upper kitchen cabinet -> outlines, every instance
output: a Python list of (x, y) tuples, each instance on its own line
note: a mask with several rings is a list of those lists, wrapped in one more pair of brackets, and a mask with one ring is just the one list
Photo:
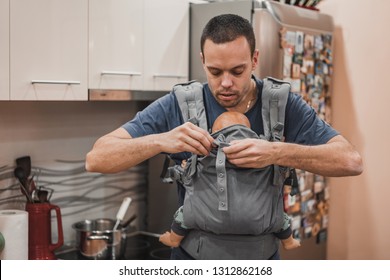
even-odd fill
[(144, 71), (143, 66), (144, 44), (144, 30), (143, 26), (144, 16), (144, 0), (89, 0), (89, 88), (94, 89), (128, 89), (143, 90), (143, 79)]
[(9, 42), (9, 0), (0, 0), (0, 100), (9, 100)]
[(10, 100), (88, 100), (87, 72), (88, 54), (88, 0), (11, 0), (10, 8)]
[(181, 0), (114, 0), (108, 1), (90, 0), (89, 13), (89, 89), (108, 89), (153, 91), (170, 90), (175, 83), (182, 82), (188, 80), (189, 30), (189, 2)]
[(170, 90), (174, 84), (188, 81), (189, 63), (189, 1), (183, 0), (166, 0), (162, 1), (156, 0), (145, 1), (145, 44), (144, 67), (145, 71), (144, 86), (144, 90)]

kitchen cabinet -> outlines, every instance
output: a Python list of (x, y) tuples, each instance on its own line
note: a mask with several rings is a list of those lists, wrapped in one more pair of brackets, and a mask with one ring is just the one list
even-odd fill
[(11, 0), (10, 6), (10, 100), (88, 100), (88, 74), (88, 0)]
[(89, 89), (107, 89), (157, 91), (170, 90), (175, 83), (182, 82), (188, 80), (189, 30), (189, 2), (181, 0), (168, 0), (164, 1), (156, 0), (114, 0), (108, 1), (90, 0), (89, 15)]
[(144, 90), (170, 90), (175, 83), (188, 81), (189, 61), (189, 2), (184, 0), (166, 0), (164, 1), (154, 0), (145, 1), (145, 44), (144, 67), (145, 71), (144, 82)]
[(0, 100), (9, 100), (9, 43), (8, 45), (9, 39), (9, 0), (0, 0)]
[(90, 0), (89, 13), (89, 88), (96, 89), (130, 89), (143, 90), (143, 63), (144, 41), (143, 19), (144, 19), (144, 0), (114, 0), (108, 1), (94, 0)]

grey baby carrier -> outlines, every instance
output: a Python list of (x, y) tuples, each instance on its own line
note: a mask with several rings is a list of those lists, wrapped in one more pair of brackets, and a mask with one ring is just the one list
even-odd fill
[[(288, 83), (270, 78), (265, 78), (261, 95), (262, 101), (262, 112), (264, 135), (258, 135), (250, 129), (242, 125), (232, 125), (212, 134), (217, 148), (212, 150), (209, 156), (200, 156), (194, 155), (188, 160), (184, 170), (179, 166), (169, 167), (164, 181), (177, 180), (186, 188), (183, 210), (184, 222), (187, 227), (206, 234), (214, 234), (240, 240), (240, 235), (264, 236), (281, 229), (283, 221), (283, 187), (289, 168), (272, 165), (260, 169), (238, 168), (228, 162), (222, 150), (231, 140), (247, 138), (263, 139), (269, 141), (281, 141), (283, 134), (285, 109), (290, 87)], [(184, 121), (190, 121), (207, 130), (206, 114), (203, 102), (203, 86), (199, 83), (193, 82), (189, 84), (175, 86), (174, 90), (181, 110)], [(200, 243), (189, 245), (184, 242), (184, 247), (199, 258), (207, 258), (211, 257), (239, 259), (266, 258), (268, 252), (255, 249), (255, 255), (251, 255), (252, 247), (244, 252), (228, 251), (214, 252), (220, 248), (209, 249), (205, 248), (206, 252), (199, 253)], [(259, 244), (266, 241), (260, 237)], [(267, 249), (275, 251), (274, 245)], [(208, 242), (203, 235), (202, 242)]]

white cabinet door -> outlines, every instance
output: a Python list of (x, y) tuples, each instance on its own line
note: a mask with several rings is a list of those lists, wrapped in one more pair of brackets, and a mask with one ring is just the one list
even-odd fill
[(188, 80), (189, 56), (189, 1), (185, 0), (147, 0), (145, 4), (145, 46), (144, 67), (145, 71), (144, 84), (144, 90), (170, 90), (174, 84), (187, 81)]
[(143, 64), (144, 48), (144, 0), (89, 0), (89, 88), (94, 89), (129, 89), (142, 90), (144, 70)]
[(0, 0), (0, 100), (9, 100), (9, 0)]
[(88, 48), (88, 0), (11, 0), (10, 5), (10, 32), (11, 36), (10, 43), (10, 99), (15, 100), (88, 100), (87, 78)]

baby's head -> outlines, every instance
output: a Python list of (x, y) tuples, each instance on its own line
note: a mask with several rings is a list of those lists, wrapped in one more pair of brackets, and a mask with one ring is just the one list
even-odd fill
[(248, 119), (244, 114), (237, 112), (231, 111), (227, 111), (218, 116), (218, 117), (215, 121), (212, 128), (212, 133), (213, 133), (231, 125), (240, 124), (250, 128), (250, 123)]

